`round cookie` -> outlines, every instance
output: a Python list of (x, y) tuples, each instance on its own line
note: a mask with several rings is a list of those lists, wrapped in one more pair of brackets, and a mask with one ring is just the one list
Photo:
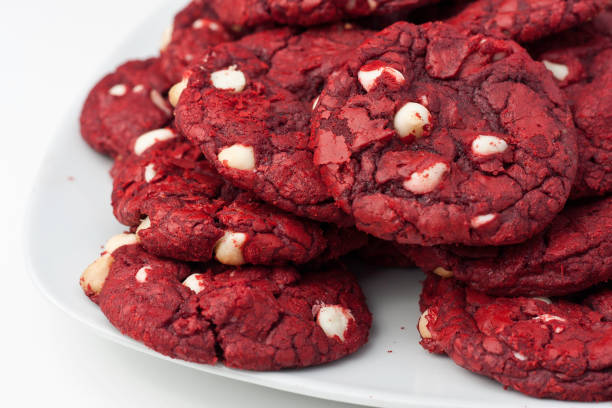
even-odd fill
[(513, 298), (491, 297), (461, 286), (455, 280), (429, 276), (425, 282), (421, 299), (422, 314), (417, 327), (422, 337), (421, 345), (430, 352), (447, 354), (459, 365), (473, 372), (490, 377), (505, 386), (535, 397), (579, 401), (606, 401), (612, 399), (612, 320), (591, 307), (582, 299)]
[(205, 364), (220, 362), (230, 367), (252, 370), (276, 370), (317, 365), (336, 360), (354, 352), (367, 342), (371, 319), (364, 297), (354, 277), (341, 266), (330, 266), (318, 270), (299, 272), (291, 267), (254, 267), (236, 268), (213, 264), (188, 264), (151, 255), (138, 245), (127, 243), (101, 255), (111, 260), (108, 264), (92, 264), (84, 274), (80, 284), (88, 289), (88, 281), (93, 275), (104, 282), (97, 292), (86, 291), (113, 325), (126, 335), (167, 356)]
[(230, 8), (225, 0), (210, 0), (210, 5), (225, 24), (235, 27), (255, 27), (264, 24), (274, 24), (310, 26), (339, 21), (348, 18), (353, 18), (374, 15), (392, 15), (410, 10), (433, 2), (436, 0), (322, 0), (312, 1), (290, 0), (238, 0), (233, 2)]
[(203, 0), (193, 0), (175, 16), (172, 24), (164, 34), (162, 39), (160, 59), (162, 69), (167, 78), (174, 83), (181, 81), (183, 72), (192, 62), (201, 59), (209, 47), (223, 42), (230, 41), (233, 37), (218, 20), (216, 15)]
[(493, 247), (442, 246), (426, 247), (405, 246), (401, 248), (402, 253), (414, 260), (417, 265), (426, 271), (445, 277), (453, 276), (473, 289), (493, 295), (514, 296), (556, 296), (574, 293), (595, 285), (612, 279), (612, 197), (589, 203), (573, 203), (568, 205), (545, 230), (523, 243), (509, 246)]
[(466, 5), (460, 1), (453, 6), (457, 11), (456, 15), (444, 21), (472, 34), (478, 33), (505, 39), (512, 39), (519, 42), (530, 42), (567, 29), (589, 20), (603, 10), (608, 0), (477, 0)]
[(571, 198), (603, 195), (612, 192), (612, 91), (612, 10), (599, 14), (592, 22), (533, 44), (531, 52), (535, 59), (542, 61), (551, 72), (570, 102), (578, 135), (579, 162), (577, 175), (571, 194)]
[(544, 67), (530, 59), (526, 52), (514, 42), (462, 34), (449, 25), (438, 23), (416, 26), (406, 23), (396, 23), (371, 38), (358, 48), (345, 66), (331, 75), (321, 95), (312, 120), (314, 159), (330, 192), (344, 211), (353, 215), (358, 228), (379, 238), (405, 244), (431, 245), (445, 243), (460, 243), (472, 245), (499, 245), (521, 242), (543, 229), (564, 206), (575, 175), (577, 158), (575, 133), (570, 112), (564, 97)]
[(224, 182), (203, 156), (199, 149), (188, 143), (179, 134), (174, 138), (154, 144), (139, 155), (134, 154), (117, 159), (111, 172), (114, 179), (112, 202), (115, 215), (119, 221), (135, 229), (145, 249), (155, 255), (190, 261), (207, 261), (214, 256), (219, 262), (232, 265), (259, 264), (306, 263), (323, 254), (327, 246), (327, 240), (322, 227), (311, 221), (301, 219), (258, 201), (251, 194), (240, 191)]
[(312, 153), (308, 146), (311, 110), (316, 103), (315, 99), (329, 74), (346, 60), (355, 48), (370, 32), (337, 25), (308, 31), (296, 36), (288, 29), (265, 31), (248, 36), (236, 42), (222, 44), (214, 48), (202, 64), (192, 66), (188, 84), (182, 93), (175, 111), (177, 126), (193, 143), (199, 145), (208, 159), (225, 179), (237, 186), (253, 192), (261, 199), (289, 212), (320, 221), (346, 225), (351, 224), (351, 219), (335, 205), (312, 162)]
[(80, 118), (80, 124), (81, 134), (85, 141), (96, 151), (115, 157), (131, 149), (136, 138), (148, 131), (162, 127), (170, 121), (172, 113), (171, 107), (163, 96), (171, 85), (161, 71), (159, 58), (129, 61), (118, 67), (115, 72), (107, 75), (98, 82), (90, 92), (83, 106)]

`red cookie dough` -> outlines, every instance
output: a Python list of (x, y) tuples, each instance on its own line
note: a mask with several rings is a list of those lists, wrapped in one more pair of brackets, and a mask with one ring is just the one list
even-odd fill
[(291, 0), (237, 0), (232, 2), (230, 6), (226, 0), (210, 0), (210, 5), (225, 24), (237, 27), (252, 27), (274, 23), (286, 25), (294, 25), (309, 26), (338, 21), (348, 18), (353, 18), (374, 15), (392, 15), (410, 10), (434, 2), (434, 0), (317, 0), (313, 1)]
[(233, 35), (227, 31), (210, 8), (207, 1), (199, 0), (193, 0), (175, 16), (173, 23), (164, 35), (161, 53), (161, 66), (165, 75), (173, 82), (181, 81), (183, 72), (192, 62), (200, 60), (210, 47), (233, 39)]
[(607, 11), (596, 17), (592, 22), (541, 41), (532, 46), (532, 54), (534, 58), (543, 62), (551, 71), (557, 82), (569, 99), (578, 133), (578, 147), (580, 155), (576, 180), (571, 193), (572, 198), (601, 195), (612, 192), (612, 11)]
[(354, 277), (341, 266), (331, 266), (320, 270), (306, 271), (302, 274), (292, 267), (265, 268), (261, 267), (232, 268), (216, 264), (188, 264), (151, 255), (138, 245), (123, 245), (109, 255), (112, 259), (103, 286), (97, 295), (89, 293), (112, 324), (124, 334), (167, 356), (205, 364), (220, 362), (230, 367), (252, 370), (270, 370), (317, 365), (336, 360), (356, 351), (367, 342), (371, 319), (364, 297)]
[(589, 203), (573, 203), (568, 205), (545, 230), (523, 243), (509, 246), (491, 247), (443, 246), (426, 247), (404, 246), (402, 251), (426, 271), (436, 273), (446, 277), (452, 276), (474, 289), (494, 295), (555, 296), (578, 292), (601, 282), (612, 280), (612, 197)]
[(436, 23), (417, 26), (406, 23), (396, 23), (368, 40), (353, 53), (347, 65), (333, 74), (324, 88), (312, 119), (314, 159), (330, 192), (342, 209), (353, 215), (358, 228), (379, 238), (405, 244), (431, 245), (445, 243), (460, 243), (472, 245), (498, 245), (522, 242), (544, 228), (564, 206), (575, 176), (577, 157), (575, 133), (569, 108), (563, 95), (543, 66), (535, 62), (515, 42), (462, 34), (448, 24)]
[(477, 0), (464, 6), (459, 2), (452, 7), (459, 9), (457, 14), (445, 21), (469, 33), (474, 34), (478, 33), (506, 39), (511, 39), (521, 42), (530, 42), (567, 29), (589, 20), (602, 11), (608, 0)]
[(177, 127), (195, 144), (199, 145), (208, 159), (224, 178), (237, 186), (255, 193), (259, 198), (287, 211), (316, 220), (346, 225), (351, 223), (351, 219), (335, 205), (312, 162), (312, 153), (308, 146), (311, 110), (326, 78), (352, 54), (352, 50), (366, 38), (368, 31), (353, 29), (338, 25), (309, 31), (296, 36), (288, 29), (266, 31), (248, 36), (237, 42), (221, 44), (213, 49), (206, 61), (193, 67), (187, 88), (183, 91), (175, 111)]
[(119, 221), (134, 228), (138, 226), (138, 234), (144, 247), (153, 254), (189, 261), (208, 261), (214, 254), (220, 262), (235, 265), (246, 263), (259, 264), (305, 263), (322, 254), (328, 245), (322, 227), (312, 221), (300, 219), (254, 199), (251, 194), (242, 192), (226, 184), (204, 158), (199, 150), (177, 135), (174, 139), (156, 143), (140, 155), (132, 154), (116, 161), (112, 171), (114, 182), (112, 201), (115, 215)]
[(493, 378), (505, 386), (535, 397), (580, 401), (606, 401), (612, 399), (612, 321), (580, 299), (514, 298), (494, 298), (463, 287), (454, 280), (429, 276), (425, 282), (421, 299), (422, 314), (418, 327), (422, 337), (421, 345), (430, 352), (447, 354), (459, 365), (473, 372)]
[(154, 129), (162, 127), (170, 121), (171, 115), (171, 107), (163, 96), (171, 85), (162, 73), (159, 59), (154, 58), (146, 60), (136, 60), (127, 62), (117, 68), (117, 70), (101, 79), (90, 92), (83, 106), (80, 118), (81, 133), (86, 142), (97, 151), (115, 157), (130, 150), (133, 146), (134, 140), (142, 134)]

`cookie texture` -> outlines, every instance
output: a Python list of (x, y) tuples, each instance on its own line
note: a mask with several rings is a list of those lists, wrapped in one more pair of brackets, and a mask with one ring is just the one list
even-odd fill
[(461, 33), (449, 25), (438, 23), (416, 26), (406, 23), (396, 23), (363, 43), (351, 57), (346, 65), (331, 75), (320, 97), (312, 120), (314, 159), (330, 192), (344, 211), (353, 215), (358, 228), (379, 238), (405, 244), (431, 245), (445, 243), (460, 243), (474, 245), (499, 245), (521, 242), (543, 229), (565, 205), (575, 175), (577, 160), (576, 138), (570, 111), (564, 96), (542, 65), (535, 62), (514, 42)]
[[(111, 172), (114, 179), (112, 202), (117, 220), (135, 229), (145, 248), (153, 254), (189, 261), (207, 261), (214, 257), (221, 262), (236, 265), (247, 263), (258, 264), (306, 263), (323, 254), (328, 246), (327, 234), (336, 242), (336, 227), (323, 227), (311, 221), (298, 218), (259, 201), (250, 194), (239, 190), (226, 183), (204, 158), (200, 150), (190, 144), (178, 134), (174, 139), (156, 143), (140, 155), (132, 154), (116, 161)], [(329, 256), (343, 254), (342, 248), (338, 245)]]
[(308, 146), (311, 112), (326, 78), (351, 55), (353, 49), (367, 37), (368, 31), (338, 25), (308, 31), (295, 36), (290, 29), (265, 31), (245, 37), (237, 42), (222, 44), (213, 49), (206, 60), (192, 68), (187, 87), (182, 93), (175, 112), (177, 126), (193, 143), (200, 146), (206, 156), (224, 178), (240, 188), (251, 191), (261, 199), (287, 211), (319, 221), (348, 225), (352, 223), (351, 219), (338, 208), (321, 180), (318, 169), (313, 164), (312, 153)]
[(171, 84), (162, 73), (159, 58), (129, 61), (118, 67), (115, 72), (107, 75), (98, 82), (90, 92), (84, 104), (80, 117), (80, 128), (83, 139), (96, 151), (115, 157), (132, 149), (135, 139), (147, 132), (165, 126), (171, 119), (171, 107), (163, 96)]
[(607, 3), (607, 0), (477, 0), (466, 4), (460, 1), (451, 6), (457, 9), (457, 14), (445, 21), (472, 34), (480, 33), (500, 38), (511, 39), (521, 42), (530, 42), (567, 29), (588, 21), (602, 11)]
[(227, 30), (218, 19), (216, 13), (210, 9), (208, 2), (201, 0), (193, 0), (175, 16), (172, 24), (164, 35), (160, 57), (161, 68), (168, 79), (174, 83), (181, 81), (183, 72), (191, 63), (202, 58), (210, 47), (233, 39), (236, 34)]
[(569, 204), (553, 221), (545, 230), (523, 243), (517, 245), (494, 247), (442, 246), (426, 247), (402, 246), (402, 252), (414, 260), (417, 265), (426, 271), (452, 276), (474, 289), (494, 295), (554, 296), (571, 294), (612, 279), (612, 198), (606, 198), (594, 202)]
[(434, 2), (433, 0), (319, 0), (311, 1), (289, 0), (242, 0), (234, 1), (230, 8), (225, 0), (210, 0), (210, 5), (225, 24), (237, 27), (251, 27), (273, 23), (287, 25), (293, 25), (310, 26), (339, 21), (348, 18), (353, 18), (374, 15), (392, 15), (396, 13), (404, 12)]
[(535, 397), (580, 401), (604, 401), (612, 399), (612, 321), (590, 306), (582, 299), (564, 299), (491, 297), (463, 287), (454, 280), (430, 276), (424, 283), (421, 304), (422, 315), (418, 325), (422, 337), (421, 345), (430, 352), (447, 354), (459, 365), (473, 372), (493, 378), (505, 386)]
[(103, 287), (95, 300), (111, 323), (126, 335), (167, 356), (205, 364), (220, 362), (230, 367), (252, 370), (270, 370), (317, 365), (338, 359), (354, 352), (367, 342), (371, 319), (364, 297), (354, 277), (339, 265), (300, 274), (293, 267), (251, 267), (238, 269), (215, 264), (201, 265), (184, 263), (151, 255), (138, 245), (123, 245), (111, 253), (113, 259)]
[(543, 62), (565, 93), (571, 105), (578, 134), (579, 164), (575, 183), (570, 197), (575, 198), (603, 195), (612, 192), (612, 33), (612, 11), (607, 11), (597, 16), (592, 22), (543, 40), (532, 45), (530, 50), (535, 59)]

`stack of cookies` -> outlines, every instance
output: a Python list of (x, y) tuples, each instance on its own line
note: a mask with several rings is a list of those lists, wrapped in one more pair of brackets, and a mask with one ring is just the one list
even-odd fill
[(178, 13), (164, 34), (159, 57), (127, 62), (99, 81), (89, 94), (81, 114), (81, 136), (96, 150), (114, 158), (112, 204), (115, 217), (130, 230), (109, 239), (102, 254), (81, 276), (82, 289), (120, 331), (165, 355), (195, 362), (253, 370), (273, 370), (322, 364), (352, 354), (367, 342), (372, 318), (358, 283), (344, 261), (356, 256), (378, 266), (419, 267), (426, 273), (420, 304), (423, 313), (417, 325), (425, 350), (446, 354), (459, 365), (531, 396), (584, 401), (612, 400), (612, 286), (612, 207), (612, 5), (606, 0), (445, 0), (400, 0), (240, 1), (195, 0)]

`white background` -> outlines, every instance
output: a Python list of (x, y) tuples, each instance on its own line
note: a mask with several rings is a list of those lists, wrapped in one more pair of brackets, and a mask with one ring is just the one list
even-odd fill
[(125, 407), (141, 406), (156, 407), (194, 407), (198, 406), (249, 407), (289, 406), (293, 407), (326, 406), (342, 407), (347, 406), (271, 390), (209, 375), (134, 352), (100, 338), (53, 306), (35, 289), (26, 273), (23, 230), (25, 209), (35, 176), (48, 145), (53, 142), (54, 133), (76, 98), (80, 98), (104, 72), (122, 61), (109, 61), (108, 57), (127, 35), (162, 4), (170, 4), (169, 17), (188, 0), (107, 0), (103, 1), (33, 0), (20, 2), (3, 0), (0, 4), (0, 114), (2, 126), (0, 149), (0, 277), (0, 406)]

